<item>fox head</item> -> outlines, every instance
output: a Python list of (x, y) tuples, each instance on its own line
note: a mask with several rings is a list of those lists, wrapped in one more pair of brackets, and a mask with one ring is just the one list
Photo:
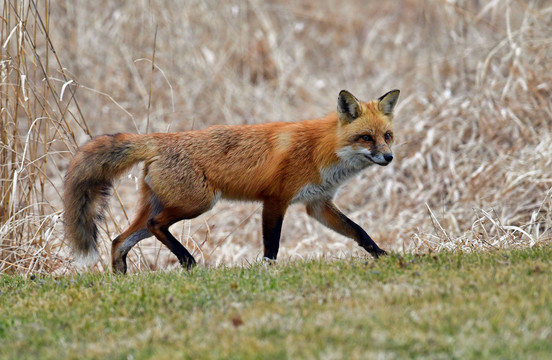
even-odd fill
[(378, 99), (373, 101), (362, 103), (348, 91), (342, 90), (338, 95), (337, 113), (339, 121), (338, 149), (337, 154), (341, 159), (350, 162), (356, 166), (364, 167), (373, 163), (384, 166), (388, 165), (393, 159), (391, 148), (393, 141), (392, 121), (393, 117), (393, 111), (398, 99), (400, 90), (393, 90), (385, 94)]

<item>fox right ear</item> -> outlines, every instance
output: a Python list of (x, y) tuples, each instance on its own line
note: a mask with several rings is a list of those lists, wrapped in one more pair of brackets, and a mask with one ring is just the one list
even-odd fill
[(338, 97), (337, 112), (339, 118), (341, 122), (346, 124), (350, 123), (361, 115), (361, 105), (357, 98), (349, 92), (345, 90), (341, 90)]

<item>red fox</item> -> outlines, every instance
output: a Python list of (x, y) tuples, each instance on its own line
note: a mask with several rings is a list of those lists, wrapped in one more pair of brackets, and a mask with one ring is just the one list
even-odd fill
[(361, 102), (348, 91), (342, 90), (338, 95), (337, 111), (322, 118), (297, 122), (286, 122), (231, 126), (218, 125), (201, 130), (140, 135), (124, 133), (98, 136), (82, 146), (70, 163), (65, 180), (64, 207), (65, 232), (74, 252), (83, 257), (97, 258), (97, 222), (106, 206), (113, 180), (138, 161), (145, 163), (140, 185), (140, 206), (132, 225), (112, 242), (112, 266), (114, 272), (127, 273), (126, 257), (129, 251), (138, 242), (153, 235), (171, 250), (185, 268), (195, 265), (195, 259), (181, 243), (169, 232), (169, 227), (180, 220), (194, 218), (211, 209), (220, 198), (259, 201), (263, 201), (262, 228), (265, 260), (276, 260), (278, 251), (282, 224), (286, 210), (292, 203), (304, 203), (309, 215), (336, 232), (351, 238), (374, 257), (386, 254), (361, 227), (344, 215), (331, 201), (337, 190), (345, 181), (372, 164), (387, 166), (393, 159), (391, 148), (393, 141), (392, 123), (393, 111), (399, 96), (399, 90), (392, 90), (374, 101)]

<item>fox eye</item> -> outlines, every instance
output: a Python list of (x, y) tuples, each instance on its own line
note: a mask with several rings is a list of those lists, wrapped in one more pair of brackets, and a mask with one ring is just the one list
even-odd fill
[(393, 135), (389, 132), (388, 131), (385, 135), (385, 140), (388, 141), (392, 140), (393, 139)]
[(370, 135), (362, 135), (361, 138), (363, 141), (369, 142), (373, 142), (373, 137)]

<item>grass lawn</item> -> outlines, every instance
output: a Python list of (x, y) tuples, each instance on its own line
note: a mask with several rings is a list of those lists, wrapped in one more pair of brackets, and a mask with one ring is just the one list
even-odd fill
[(390, 256), (376, 261), (365, 259), (295, 261), (268, 266), (257, 264), (245, 267), (197, 268), (191, 271), (150, 272), (129, 275), (125, 277), (94, 273), (64, 277), (25, 277), (1, 275), (0, 280), (0, 358), (17, 359), (35, 358), (48, 359), (95, 358), (99, 359), (250, 358), (292, 359), (303, 358), (349, 359), (386, 358), (397, 359), (418, 357), (443, 359), (458, 358), (544, 359), (552, 355), (552, 248), (545, 246), (533, 249), (471, 253), (441, 253), (422, 256)]

